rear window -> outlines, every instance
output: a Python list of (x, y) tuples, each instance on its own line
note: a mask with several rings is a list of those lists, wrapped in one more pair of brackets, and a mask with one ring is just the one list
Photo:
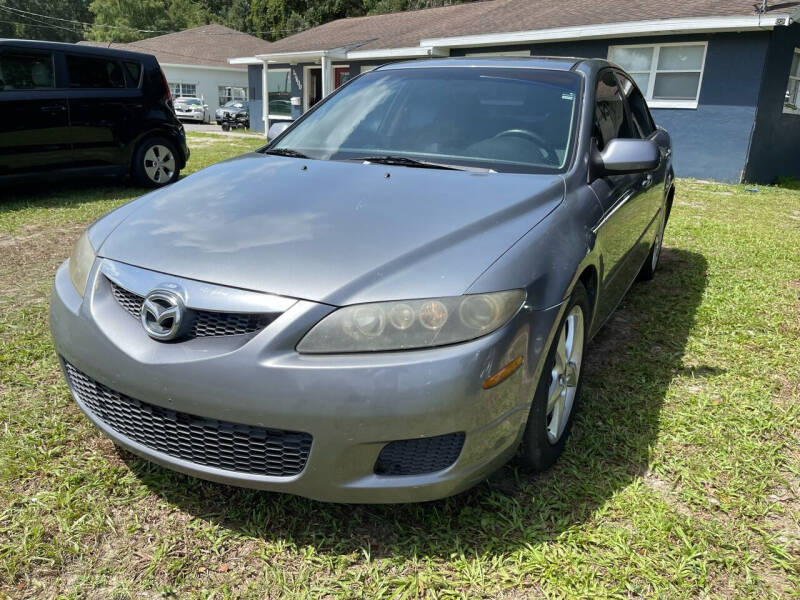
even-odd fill
[(122, 70), (118, 62), (110, 59), (67, 55), (66, 59), (69, 81), (69, 87), (76, 88), (104, 89), (125, 88), (125, 81)]
[(55, 87), (55, 82), (52, 55), (48, 53), (39, 53), (17, 52), (0, 52), (0, 91), (30, 90), (41, 89), (51, 89)]
[(123, 62), (127, 75), (127, 87), (132, 88), (137, 88), (140, 82), (142, 70), (141, 64), (136, 62)]

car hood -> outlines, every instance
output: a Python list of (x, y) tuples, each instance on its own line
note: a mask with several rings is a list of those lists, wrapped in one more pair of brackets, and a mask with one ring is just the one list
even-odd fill
[(462, 294), (499, 256), (554, 209), (564, 196), (561, 176), (487, 173), (396, 167), (349, 162), (305, 160), (252, 153), (216, 165), (141, 198), (110, 215), (95, 226), (104, 236), (97, 255), (137, 266), (182, 277), (338, 305), (358, 302), (456, 295)]

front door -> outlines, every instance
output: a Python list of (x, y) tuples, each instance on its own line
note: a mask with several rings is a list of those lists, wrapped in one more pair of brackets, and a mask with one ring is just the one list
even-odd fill
[[(602, 305), (598, 307), (600, 323), (613, 310), (632, 282), (641, 264), (638, 259), (639, 243), (646, 230), (646, 207), (641, 204), (645, 201), (645, 174), (616, 174), (596, 178), (591, 185), (603, 208), (603, 217), (596, 228), (597, 242), (601, 247), (604, 260), (602, 278)], [(597, 151), (601, 151), (613, 140), (619, 138), (640, 138), (639, 134), (633, 123), (626, 101), (615, 76), (610, 69), (600, 74), (596, 91), (594, 144)]]
[(349, 66), (341, 66), (337, 67), (334, 67), (334, 89), (336, 89), (348, 81), (351, 77), (350, 70)]
[(71, 147), (68, 109), (64, 90), (59, 90), (56, 84), (54, 57), (52, 53), (6, 47), (0, 50), (0, 145), (0, 176), (21, 174), (31, 172), (68, 167), (71, 163)]
[(311, 108), (322, 99), (322, 72), (320, 67), (311, 67), (306, 70), (306, 110)]

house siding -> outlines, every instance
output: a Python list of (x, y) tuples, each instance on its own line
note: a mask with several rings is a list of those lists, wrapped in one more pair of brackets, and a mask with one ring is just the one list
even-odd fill
[(800, 179), (800, 115), (783, 114), (783, 106), (794, 49), (800, 46), (800, 24), (795, 24), (789, 27), (776, 30), (771, 38), (765, 68), (750, 154), (745, 173), (745, 181), (772, 183), (780, 176), (790, 176)]
[(262, 69), (261, 65), (248, 65), (248, 88), (250, 123), (250, 130), (258, 132), (264, 132), (265, 130), (262, 118), (262, 83), (261, 79)]

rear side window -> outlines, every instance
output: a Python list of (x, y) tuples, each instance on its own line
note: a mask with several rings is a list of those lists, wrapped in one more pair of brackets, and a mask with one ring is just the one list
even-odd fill
[(655, 126), (645, 100), (642, 94), (631, 81), (624, 74), (616, 73), (622, 90), (627, 98), (633, 120), (643, 138), (649, 137), (655, 130)]
[(69, 87), (74, 88), (106, 89), (113, 88), (125, 88), (125, 82), (122, 70), (118, 62), (108, 59), (68, 55), (66, 58), (69, 81)]
[(596, 95), (595, 118), (595, 137), (600, 151), (611, 141), (618, 138), (638, 138), (639, 134), (635, 130), (627, 112), (625, 103), (618, 82), (612, 71), (609, 70), (602, 72), (598, 80)]
[(127, 76), (127, 87), (131, 88), (135, 88), (139, 86), (142, 70), (141, 64), (136, 62), (123, 62)]
[(12, 51), (0, 53), (0, 91), (51, 89), (55, 87), (55, 82), (52, 55), (48, 53), (33, 53)]

